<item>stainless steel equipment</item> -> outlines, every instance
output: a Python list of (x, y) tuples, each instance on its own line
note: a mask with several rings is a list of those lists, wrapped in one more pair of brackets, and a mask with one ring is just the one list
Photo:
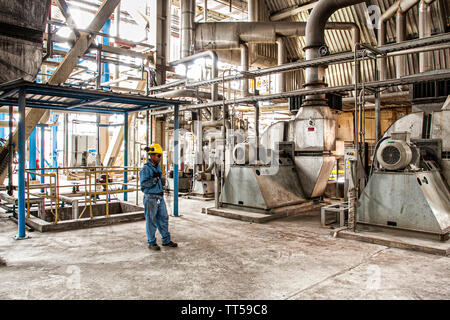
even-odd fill
[[(448, 184), (449, 180), (450, 148), (449, 138), (450, 130), (450, 113), (447, 109), (429, 114), (422, 112), (408, 115), (398, 120), (386, 133), (376, 152), (373, 173), (360, 198), (360, 205), (357, 209), (357, 221), (364, 224), (417, 231), (437, 235), (442, 239), (448, 239), (450, 228), (450, 189)], [(395, 129), (407, 130), (396, 133)]]

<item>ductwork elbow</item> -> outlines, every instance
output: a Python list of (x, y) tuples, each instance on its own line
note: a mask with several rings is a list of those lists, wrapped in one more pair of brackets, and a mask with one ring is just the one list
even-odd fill
[(311, 13), (308, 19), (306, 27), (306, 47), (319, 47), (325, 44), (324, 37), (324, 32), (326, 24), (331, 15), (338, 10), (345, 7), (361, 3), (366, 2), (365, 0), (320, 0), (314, 8)]

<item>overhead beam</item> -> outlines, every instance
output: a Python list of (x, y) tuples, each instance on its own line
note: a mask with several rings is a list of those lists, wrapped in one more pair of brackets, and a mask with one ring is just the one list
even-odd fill
[(70, 27), (77, 37), (80, 35), (76, 28), (77, 27), (74, 21), (69, 12), (69, 9), (67, 4), (65, 0), (56, 0), (56, 4), (59, 9), (64, 17), (69, 27)]
[(309, 2), (305, 4), (297, 5), (271, 14), (270, 19), (272, 21), (277, 21), (282, 20), (291, 16), (297, 15), (298, 13), (306, 11), (315, 8), (313, 7), (317, 4), (318, 0), (314, 0)]
[[(70, 51), (66, 55), (48, 82), (50, 84), (60, 84), (67, 80), (73, 70), (77, 64), (80, 57), (85, 54), (95, 38), (88, 33), (80, 32), (80, 36), (74, 44)], [(98, 32), (103, 26), (107, 20), (112, 14), (117, 5), (120, 3), (120, 0), (104, 0), (94, 18), (88, 28), (89, 31)]]

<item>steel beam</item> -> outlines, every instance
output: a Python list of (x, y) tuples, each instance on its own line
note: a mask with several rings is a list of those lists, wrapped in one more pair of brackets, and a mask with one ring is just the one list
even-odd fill
[[(78, 62), (80, 56), (84, 55), (96, 37), (91, 37), (89, 33), (81, 32), (79, 37), (56, 70), (48, 82), (50, 84), (59, 84), (64, 82), (68, 78)], [(121, 0), (104, 0), (92, 22), (90, 24), (88, 28), (89, 31), (98, 32), (109, 18), (120, 1)]]
[(179, 168), (178, 164), (179, 160), (179, 152), (178, 148), (179, 142), (179, 130), (178, 132), (179, 126), (179, 107), (178, 105), (174, 105), (174, 179), (173, 177), (174, 183), (174, 188), (173, 209), (173, 213), (174, 217), (179, 215), (178, 210), (178, 202), (179, 192), (178, 188), (179, 184)]
[(19, 159), (18, 182), (18, 233), (15, 239), (22, 239), (26, 238), (25, 227), (25, 160), (25, 143), (26, 139), (25, 134), (25, 116), (26, 98), (25, 96), (26, 92), (23, 88), (19, 92), (19, 97), (18, 101), (20, 117), (18, 127), (18, 155)]
[[(128, 148), (129, 144), (128, 123), (128, 113), (124, 113), (124, 127), (123, 125), (124, 131), (124, 152), (123, 156), (124, 160), (124, 164), (125, 170), (128, 165)], [(124, 170), (123, 179), (123, 189), (126, 190), (128, 189), (127, 182), (128, 184), (128, 172)], [(128, 200), (128, 196), (127, 192), (124, 192), (123, 196), (123, 200), (126, 201)]]

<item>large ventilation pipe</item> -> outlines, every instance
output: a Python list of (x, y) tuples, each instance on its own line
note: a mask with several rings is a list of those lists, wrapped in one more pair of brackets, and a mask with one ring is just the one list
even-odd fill
[(182, 0), (181, 3), (181, 57), (184, 58), (193, 54), (193, 41), (195, 25), (195, 0)]
[[(247, 43), (276, 43), (279, 37), (297, 37), (306, 35), (306, 27), (307, 23), (303, 22), (212, 22), (210, 23), (197, 23), (195, 27), (195, 50), (220, 50), (239, 49), (242, 42)], [(347, 22), (331, 22), (325, 24), (324, 28), (328, 29), (343, 30), (353, 29), (359, 36), (359, 28), (355, 23)]]
[[(306, 51), (306, 60), (314, 59), (322, 56), (328, 54), (328, 49), (325, 44), (324, 33), (327, 21), (334, 12), (342, 8), (364, 2), (364, 0), (320, 0), (316, 5), (312, 11), (307, 22), (306, 29), (306, 47), (304, 48)], [(321, 66), (319, 67), (310, 67), (306, 68), (306, 81), (305, 86), (307, 89), (322, 88), (325, 86), (325, 66)], [(324, 94), (320, 95), (310, 95), (305, 97), (304, 104), (306, 106), (327, 106), (327, 102)]]
[[(248, 72), (249, 70), (249, 50), (247, 45), (243, 43), (241, 45), (240, 43), (241, 55), (241, 63), (242, 71), (244, 72)], [(249, 91), (248, 78), (247, 80), (246, 78), (242, 80), (242, 87), (243, 95), (244, 97), (249, 95)]]
[[(182, 58), (182, 59), (176, 61), (170, 62), (170, 66), (175, 66), (181, 64), (187, 64), (197, 59), (202, 58), (208, 57), (211, 59), (212, 63), (211, 78), (217, 78), (218, 76), (218, 59), (217, 55), (214, 51), (208, 50), (209, 51), (204, 51), (196, 54), (187, 56)], [(211, 100), (213, 101), (217, 101), (218, 93), (218, 85), (219, 84), (215, 83), (211, 85)]]
[[(400, 12), (404, 14), (413, 7), (421, 1), (425, 6), (430, 4), (435, 0), (399, 0), (385, 11), (381, 16), (379, 20), (378, 31), (378, 45), (381, 46), (386, 44), (386, 24), (389, 19), (393, 17), (396, 13)], [(384, 57), (379, 59), (378, 63), (379, 67), (379, 80), (387, 80), (387, 59), (388, 58)], [(399, 25), (399, 19), (401, 24), (403, 24), (402, 18), (397, 14), (397, 37), (400, 31), (402, 33), (403, 26)], [(420, 8), (419, 10), (419, 25), (420, 23)], [(398, 37), (397, 38), (397, 42), (399, 42)], [(420, 30), (420, 24), (419, 27)]]
[[(421, 0), (419, 6), (419, 37), (422, 38), (431, 36), (431, 28), (432, 28), (430, 4), (433, 1), (427, 1)], [(429, 52), (420, 52), (419, 55), (419, 60), (420, 72), (426, 72), (431, 70), (431, 56)]]
[[(280, 36), (277, 40), (277, 51), (278, 65), (282, 65), (286, 63), (286, 53), (285, 42), (285, 38), (281, 37)], [(285, 92), (286, 90), (286, 84), (285, 73), (279, 73), (277, 76), (277, 82), (278, 88), (277, 92)]]
[[(406, 13), (400, 10), (397, 11), (396, 20), (396, 38), (397, 44), (406, 40)], [(407, 71), (406, 62), (407, 64), (406, 55), (402, 55), (395, 58), (396, 62), (396, 76), (397, 78), (405, 76)]]

